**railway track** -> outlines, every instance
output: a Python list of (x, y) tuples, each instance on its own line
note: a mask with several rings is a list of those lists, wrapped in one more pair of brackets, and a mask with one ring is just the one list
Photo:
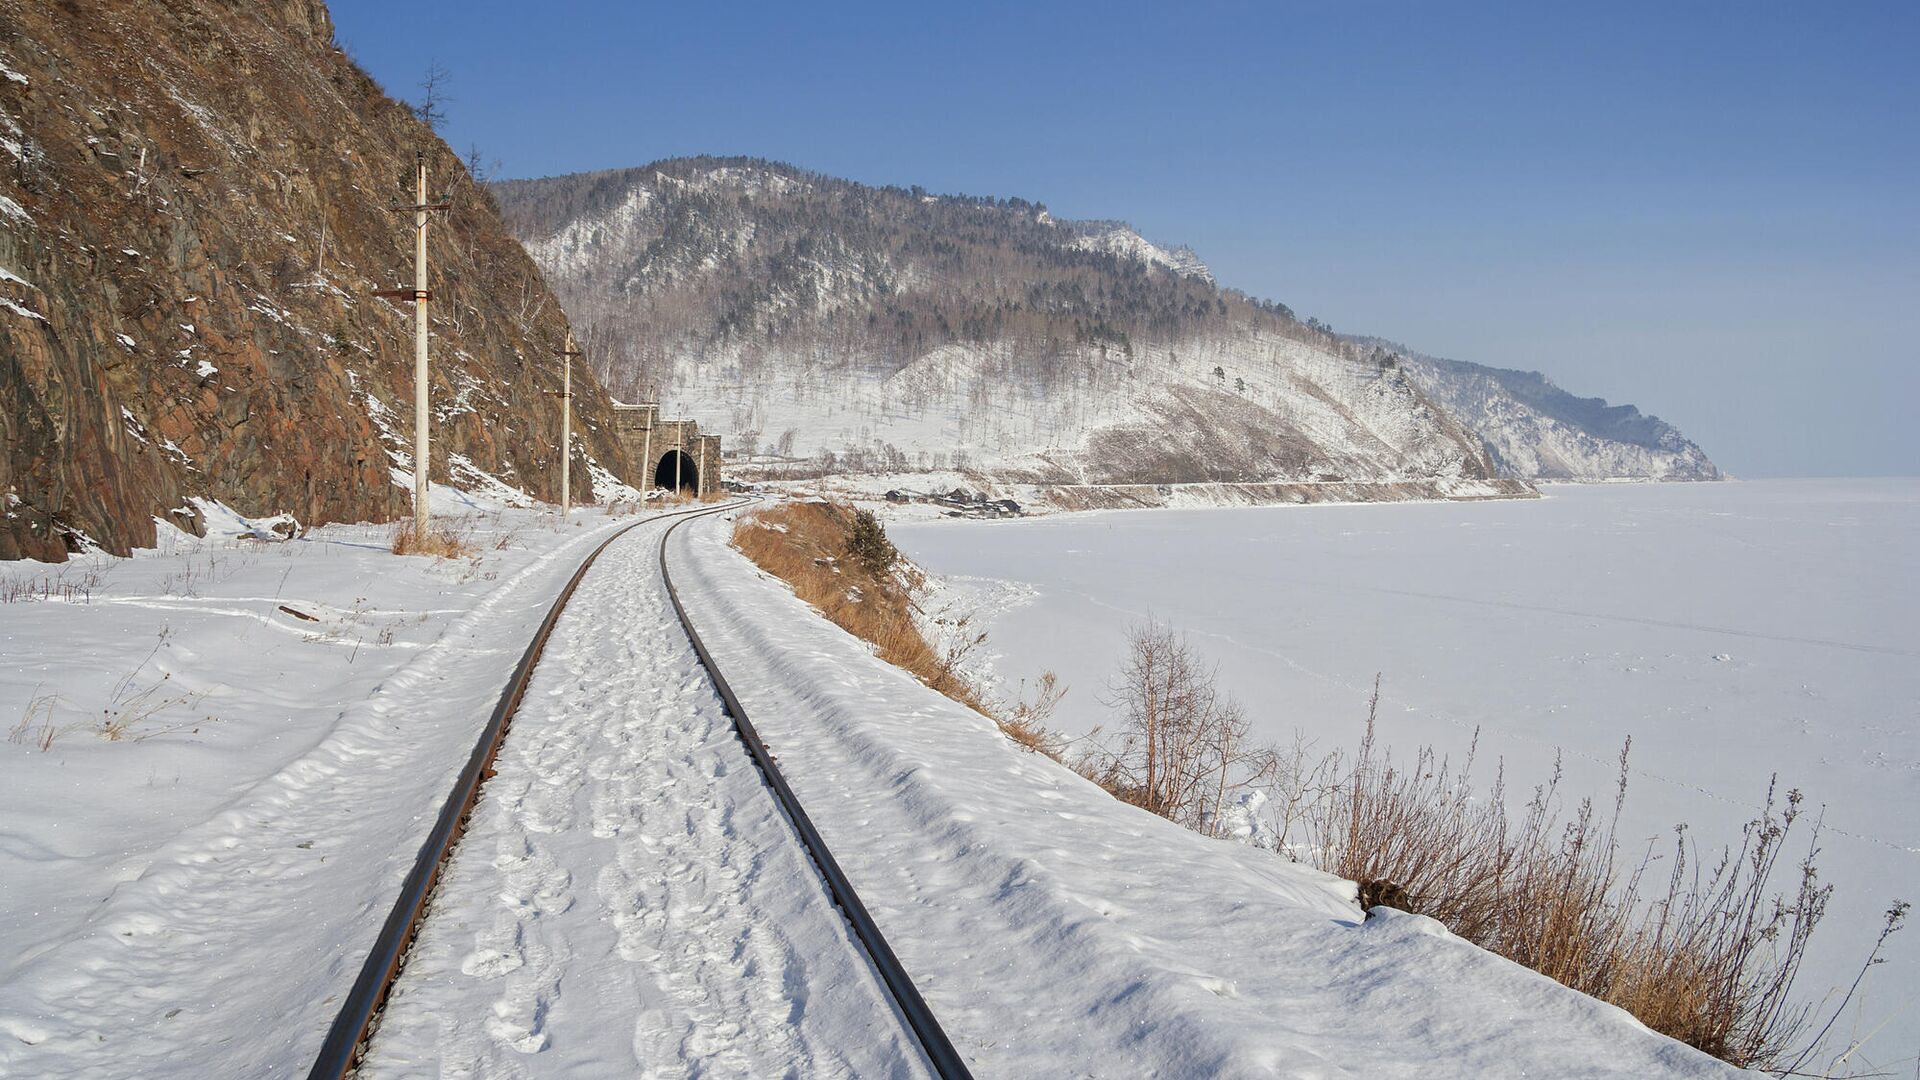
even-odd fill
[(971, 1074), (908, 976), (784, 778), (697, 631), (673, 583), (667, 555), (669, 539), (678, 528), (691, 520), (739, 507), (737, 502), (647, 518), (617, 530), (587, 555), (550, 608), (516, 667), (418, 855), (354, 984), (337, 1013), (309, 1076), (310, 1080), (339, 1080), (353, 1074), (377, 1030), (384, 1005), (406, 962), (408, 951), (427, 915), (436, 884), (464, 829), (554, 627), (589, 569), (607, 548), (640, 526), (676, 518), (660, 535), (659, 568), (674, 614), (722, 702), (738, 736), (859, 943), (898, 1020), (935, 1075), (945, 1080), (971, 1079)]

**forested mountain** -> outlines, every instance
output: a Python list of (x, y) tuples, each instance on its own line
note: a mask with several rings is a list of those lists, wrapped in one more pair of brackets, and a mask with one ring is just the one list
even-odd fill
[[(391, 473), (411, 452), (412, 305), (372, 297), (372, 290), (411, 282), (412, 228), (390, 205), (411, 202), (415, 150), (426, 151), (435, 195), (448, 192), (453, 209), (430, 228), (434, 326), (434, 477), (473, 486), (490, 474), (549, 497), (560, 426), (552, 370), (566, 320), (533, 265), (451, 151), (400, 102), (391, 99), (334, 44), (330, 17), (318, 0), (88, 0), (84, 3), (0, 0), (0, 537), (0, 557), (56, 558), (89, 540), (118, 553), (153, 541), (155, 517), (197, 528), (191, 496), (214, 496), (249, 514), (293, 513), (302, 521), (386, 519), (405, 512), (409, 500)], [(585, 452), (617, 470), (625, 464), (607, 425), (605, 395), (589, 381), (575, 386)], [(589, 469), (579, 468), (577, 498), (588, 494)]]
[[(895, 470), (969, 465), (1015, 480), (1109, 483), (1422, 480), (1468, 485), (1496, 474), (1540, 475), (1502, 442), (1512, 430), (1470, 431), (1476, 417), (1436, 400), (1430, 361), (1378, 342), (1346, 339), (1284, 307), (1220, 286), (1192, 250), (1154, 245), (1120, 222), (1055, 220), (1040, 203), (866, 186), (752, 158), (687, 158), (628, 169), (496, 184), (503, 213), (589, 340), (597, 371), (617, 395), (663, 398), (731, 433), (735, 443), (793, 455), (832, 456), (838, 466)], [(1620, 462), (1634, 475), (1660, 474), (1595, 433), (1602, 450), (1570, 471), (1587, 476)]]
[(500, 184), (495, 189), (510, 227), (522, 238), (587, 338), (600, 374), (615, 393), (639, 398), (657, 389), (671, 407), (716, 423), (739, 442), (796, 455), (832, 455), (841, 467), (902, 469), (968, 466), (1014, 480), (1111, 483), (1203, 481), (1485, 479), (1494, 469), (1480, 442), (1433, 404), (1398, 368), (1275, 305), (1218, 286), (1191, 251), (1160, 249), (1117, 222), (1056, 222), (1040, 204), (860, 185), (749, 158), (663, 161), (643, 168)]

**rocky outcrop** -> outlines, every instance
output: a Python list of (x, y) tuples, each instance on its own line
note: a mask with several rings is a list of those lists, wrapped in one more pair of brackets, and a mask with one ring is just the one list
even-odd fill
[(1622, 479), (1681, 480), (1718, 480), (1722, 474), (1702, 449), (1673, 426), (1628, 404), (1613, 405), (1600, 398), (1582, 398), (1567, 392), (1539, 372), (1508, 370), (1402, 351), (1399, 355), (1414, 382), (1480, 436), (1503, 475), (1532, 480), (1592, 481)]
[[(411, 283), (411, 228), (389, 205), (409, 202), (416, 150), (454, 206), (430, 231), (434, 321), (433, 478), (464, 485), (492, 476), (544, 498), (556, 498), (559, 419), (553, 353), (565, 336), (565, 317), (532, 264), (450, 149), (342, 54), (318, 0), (0, 0), (0, 505), (0, 558), (56, 559), (88, 542), (120, 554), (153, 541), (156, 518), (194, 527), (190, 496), (214, 497), (250, 514), (291, 513), (304, 522), (392, 519), (410, 505), (393, 472), (411, 454), (411, 305), (372, 297), (373, 289)], [(627, 470), (600, 387), (575, 375), (578, 451), (620, 474)], [(576, 500), (591, 499), (591, 470), (576, 458)]]

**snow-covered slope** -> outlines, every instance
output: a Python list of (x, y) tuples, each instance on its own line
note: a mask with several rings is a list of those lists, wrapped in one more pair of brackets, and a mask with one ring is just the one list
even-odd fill
[(1432, 403), (1404, 373), (1377, 363), (1370, 350), (1295, 320), (1287, 309), (1220, 288), (1192, 251), (1156, 246), (1122, 223), (1056, 221), (1038, 204), (869, 187), (748, 159), (682, 159), (635, 169), (498, 185), (504, 214), (558, 292), (616, 392), (661, 399), (730, 435), (733, 446), (832, 459), (837, 468), (900, 471), (967, 467), (1012, 480), (1094, 484), (1244, 481), (1474, 481), (1492, 476), (1494, 466), (1478, 440)]
[(1156, 245), (1122, 222), (1057, 220), (1037, 203), (875, 188), (754, 159), (686, 158), (639, 168), (497, 184), (503, 215), (540, 266), (576, 324), (586, 326), (600, 375), (625, 397), (653, 397), (730, 435), (731, 446), (794, 458), (832, 458), (835, 470), (900, 472), (968, 468), (1005, 480), (1095, 484), (1294, 481), (1460, 481), (1491, 477), (1676, 477), (1711, 473), (1712, 465), (1677, 433), (1593, 415), (1567, 394), (1529, 390), (1524, 373), (1477, 369), (1478, 379), (1372, 339), (1348, 339), (1285, 308), (1221, 287), (1191, 249)]
[(1060, 225), (1076, 235), (1069, 245), (1080, 250), (1102, 252), (1165, 268), (1183, 276), (1193, 277), (1210, 283), (1215, 280), (1209, 268), (1191, 248), (1183, 245), (1173, 249), (1164, 248), (1149, 241), (1124, 222), (1114, 221), (1059, 221)]
[(980, 1077), (1731, 1077), (1739, 1072), (1647, 1029), (1620, 1011), (1465, 943), (1426, 918), (1389, 912), (1364, 922), (1351, 885), (1238, 843), (1204, 838), (1114, 799), (1065, 768), (1008, 742), (989, 721), (881, 661), (727, 546), (724, 520), (692, 523), (675, 542), (675, 579), (701, 631), (796, 790), (956, 1045)]

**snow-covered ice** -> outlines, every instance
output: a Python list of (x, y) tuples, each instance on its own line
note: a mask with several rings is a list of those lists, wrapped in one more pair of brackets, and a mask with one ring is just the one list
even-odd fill
[[(1001, 523), (895, 524), (893, 539), (924, 567), (946, 577), (941, 604), (980, 599), (993, 676), (1007, 697), (1048, 668), (1070, 687), (1057, 723), (1075, 734), (1111, 720), (1099, 697), (1120, 659), (1127, 627), (1152, 615), (1187, 632), (1245, 704), (1260, 733), (1286, 743), (1299, 728), (1324, 749), (1356, 743), (1374, 673), (1383, 674), (1382, 738), (1404, 753), (1425, 742), (1459, 757), (1479, 728), (1481, 762), (1504, 757), (1510, 785), (1522, 790), (1546, 776), (1556, 750), (1565, 749), (1571, 792), (1608, 796), (1621, 739), (1632, 735), (1634, 768), (1623, 837), (1667, 840), (1680, 821), (1704, 847), (1738, 839), (1739, 824), (1756, 813), (1772, 773), (1826, 810), (1821, 873), (1837, 890), (1801, 985), (1812, 996), (1852, 980), (1891, 899), (1920, 900), (1920, 633), (1920, 480), (1874, 480), (1550, 487), (1544, 501), (1096, 513)], [(1865, 982), (1860, 1013), (1839, 1026), (1837, 1044), (1880, 1030), (1857, 1059), (1910, 1076), (1920, 1044), (1920, 933), (1910, 927)]]

